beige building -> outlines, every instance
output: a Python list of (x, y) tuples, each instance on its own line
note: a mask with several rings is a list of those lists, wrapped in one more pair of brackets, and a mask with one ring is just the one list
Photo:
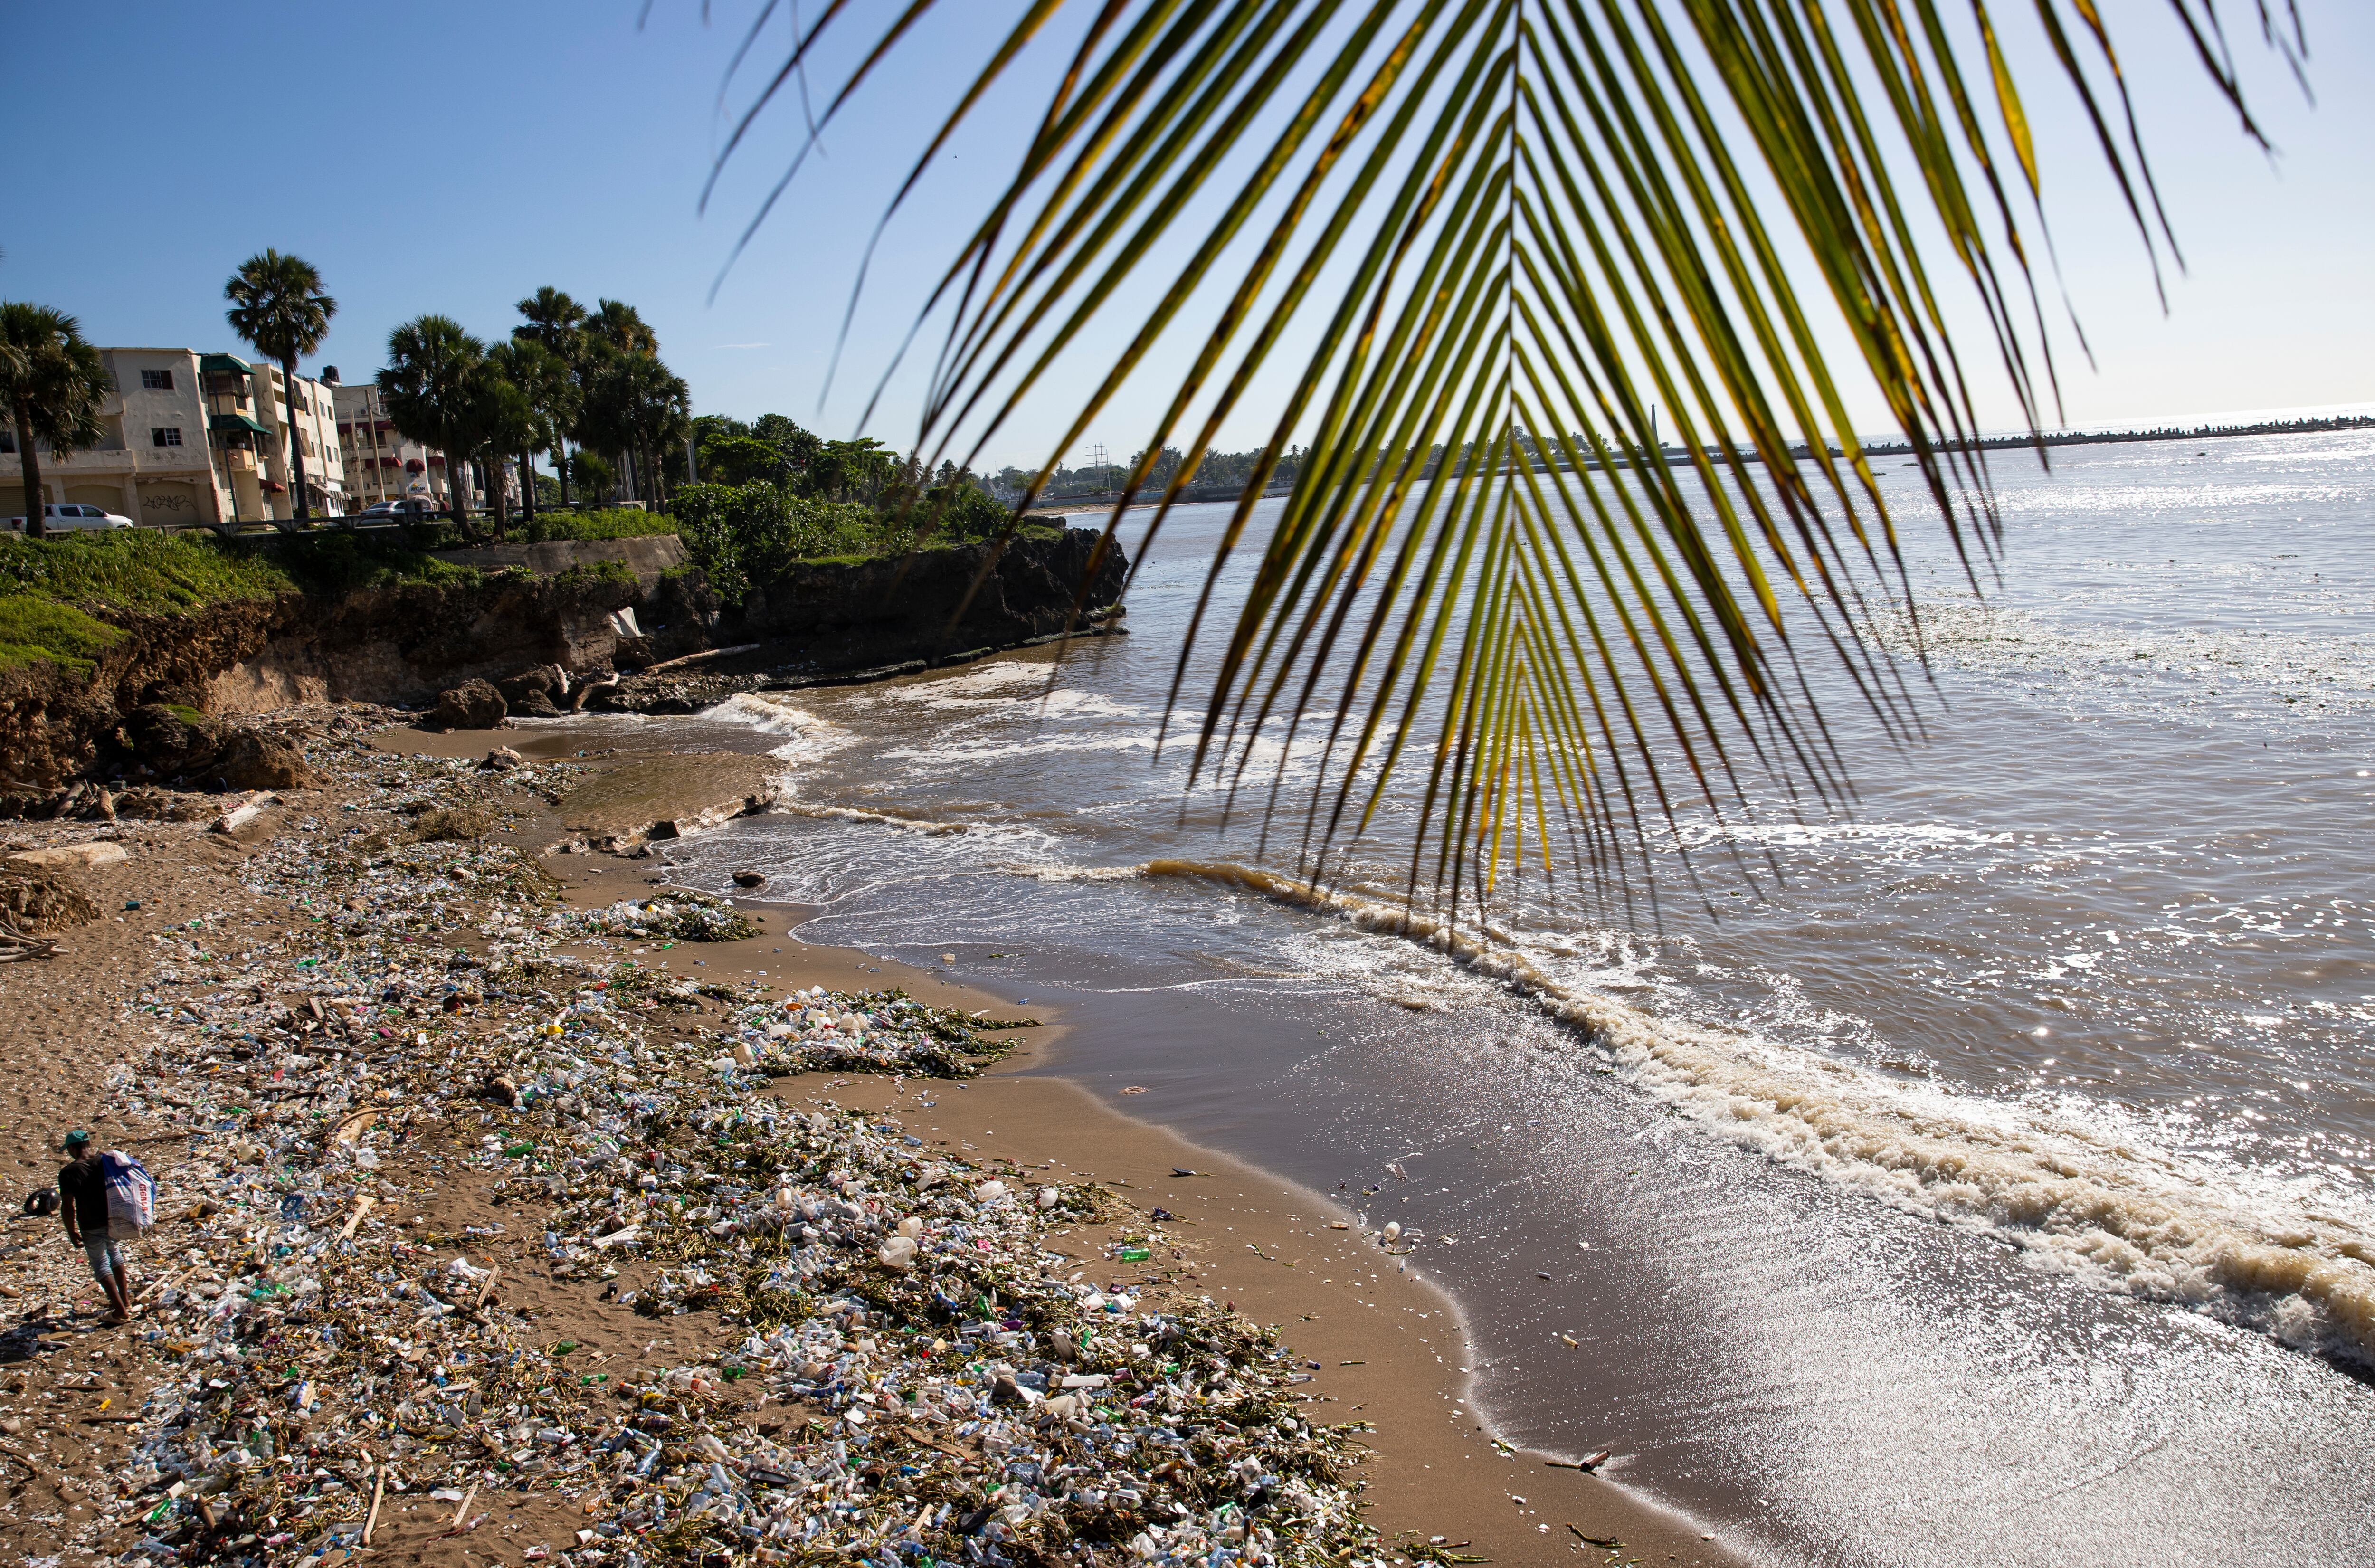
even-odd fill
[(252, 368), (256, 417), (268, 427), (268, 452), (259, 487), (276, 519), (293, 516), (292, 474), (289, 454), (291, 439), (303, 454), (311, 512), (316, 516), (343, 514), (357, 508), (350, 506), (342, 450), (337, 439), (334, 387), (322, 380), (299, 376), (291, 395), (278, 367), (258, 363)]
[[(448, 505), (448, 464), (444, 454), (400, 434), (389, 418), (379, 388), (372, 382), (349, 386), (332, 382), (338, 439), (354, 512), (377, 501), (412, 497), (426, 499), (441, 508)], [(476, 511), (490, 505), (482, 467), (467, 464), (467, 504)], [(519, 498), (518, 484), (506, 465), (503, 477), (507, 503), (516, 507)]]
[[(42, 501), (93, 504), (153, 526), (219, 525), (288, 519), (294, 515), (289, 441), (303, 453), (313, 515), (332, 517), (351, 510), (330, 390), (322, 382), (299, 377), (291, 399), (277, 367), (253, 365), (236, 356), (175, 348), (115, 348), (100, 350), (115, 387), (100, 410), (106, 432), (99, 447), (65, 455), (41, 451)], [(0, 516), (28, 514), (20, 461), (11, 433), (0, 437)]]
[(381, 392), (373, 383), (334, 385), (337, 433), (344, 463), (360, 509), (378, 501), (415, 497), (447, 505), (445, 456), (399, 434), (386, 413)]

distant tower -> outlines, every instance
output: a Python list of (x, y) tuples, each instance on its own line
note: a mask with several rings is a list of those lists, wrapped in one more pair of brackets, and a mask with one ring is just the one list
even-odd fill
[(1109, 472), (1109, 458), (1107, 449), (1103, 442), (1094, 442), (1089, 447), (1089, 466), (1097, 472), (1099, 486), (1107, 489), (1112, 488), (1112, 480)]

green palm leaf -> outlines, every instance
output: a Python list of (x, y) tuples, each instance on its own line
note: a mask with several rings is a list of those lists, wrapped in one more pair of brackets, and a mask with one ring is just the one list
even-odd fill
[[(1891, 737), (1919, 735), (1918, 689), (1862, 630), (1877, 615), (1914, 615), (1893, 516), (1847, 418), (1849, 375), (1877, 388), (1976, 586), (1998, 543), (1967, 348), (1950, 330), (1936, 259), (1979, 301), (1999, 376), (2036, 430), (2054, 381), (2015, 182), (2032, 218), (2043, 171), (2024, 97), (1987, 0), (1097, 0), (1026, 150), (925, 308), (951, 319), (929, 381), (921, 446), (972, 461), (1033, 396), (1077, 399), (1038, 484), (1173, 333), (1201, 334), (1125, 494), (1155, 506), (1145, 547), (1258, 383), (1281, 408), (1268, 450), (1307, 447), (1290, 494), (1256, 531), (1269, 468), (1248, 478), (1211, 570), (1172, 688), (1176, 710), (1198, 682), (1193, 768), (1240, 793), (1276, 757), (1259, 810), (1265, 844), (1285, 811), (1306, 874), (1325, 878), (1347, 842), (1376, 831), (1392, 778), (1419, 781), (1405, 887), (1460, 915), (1514, 873), (1579, 874), (1596, 894), (1630, 897), (1645, 840), (1693, 809), (1739, 811), (1755, 777), (1831, 809), (1850, 795), (1846, 765), (1810, 693), (1806, 659), (1837, 666)], [(2176, 248), (2134, 133), (2127, 81), (2095, 0), (2028, 0), (2026, 11), (2081, 104), (2153, 263)], [(2255, 137), (2212, 0), (2168, 0), (2172, 19)], [(932, 141), (941, 147), (1060, 8), (1016, 0), (1016, 23)], [(821, 124), (935, 6), (913, 0), (872, 45)], [(847, 9), (835, 0), (774, 79), (790, 80)], [(1191, 454), (1159, 493), (1140, 494), (1166, 444)], [(1051, 383), (1085, 355), (1102, 368), (1084, 396)], [(2298, 19), (2283, 35), (2262, 0), (2261, 30), (2298, 67)], [(1271, 363), (1305, 317), (1317, 339), (1295, 367)], [(1223, 610), (1223, 571), (1250, 554), (1244, 595)]]

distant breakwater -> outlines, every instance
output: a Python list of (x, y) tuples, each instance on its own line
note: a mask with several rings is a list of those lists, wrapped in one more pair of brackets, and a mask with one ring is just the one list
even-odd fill
[[(2320, 433), (2375, 428), (2375, 414), (2257, 422), (2241, 425), (2208, 425), (2099, 432), (2072, 430), (1988, 437), (1938, 445), (1932, 450), (1951, 451), (1991, 450), (2215, 439), (2257, 436)], [(1908, 443), (1862, 444), (1861, 449), (1867, 455), (1904, 455), (1917, 450)], [(1806, 449), (1799, 448), (1793, 454), (1804, 456)]]
[[(2063, 430), (1978, 437), (1932, 443), (1926, 450), (1940, 454), (2329, 432), (2375, 428), (2375, 415), (2351, 415), (2227, 425), (2176, 426), (2109, 431)], [(1684, 467), (1700, 463), (1763, 463), (1763, 454), (1752, 447), (1681, 449), (1668, 444), (1655, 453), (1612, 450), (1606, 457), (1575, 465), (1560, 459), (1537, 460), (1535, 471), (1551, 473), (1622, 471), (1651, 466)], [(1043, 498), (1030, 508), (1034, 516), (1107, 510), (1124, 499), (1118, 490)], [(1171, 499), (1175, 503), (1238, 501), (1242, 492), (1229, 486), (1192, 486)], [(1859, 452), (1867, 457), (1911, 455), (1922, 449), (1902, 441), (1860, 443)], [(1160, 489), (1141, 492), (1129, 500), (1133, 508), (1156, 506), (1165, 500)], [(1291, 486), (1275, 483), (1264, 490), (1262, 499), (1280, 499), (1291, 493)], [(1811, 460), (1814, 448), (1802, 443), (1789, 449), (1793, 459)], [(1421, 470), (1421, 482), (1434, 480), (1440, 471), (1432, 466)], [(1518, 471), (1505, 464), (1492, 477), (1507, 478)], [(1844, 449), (1830, 447), (1830, 457), (1844, 458)]]

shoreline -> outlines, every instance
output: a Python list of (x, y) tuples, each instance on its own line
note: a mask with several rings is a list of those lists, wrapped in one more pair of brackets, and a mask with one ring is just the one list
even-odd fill
[[(1384, 1262), (1342, 1214), (1315, 1195), (1107, 1109), (1071, 1081), (1016, 1073), (1056, 1048), (1060, 1020), (999, 1069), (973, 1079), (934, 1080), (811, 1073), (774, 1082), (774, 1098), (880, 1113), (931, 1092), (942, 1116), (980, 1109), (982, 1125), (925, 1122), (937, 1144), (1078, 1179), (1143, 1208), (1188, 1190), (1163, 1270), (1178, 1276), (1146, 1293), (1184, 1304), (1209, 1293), (1235, 1318), (1280, 1323), (1300, 1357), (1323, 1362), (1295, 1391), (1316, 1414), (1374, 1422), (1356, 1476), (1388, 1559), (1526, 1561), (1738, 1562), (1696, 1527), (1606, 1480), (1547, 1465), (1547, 1456), (1502, 1453), (1467, 1411), (1466, 1343), (1448, 1297)], [(302, 912), (239, 887), (240, 871), (292, 835), (355, 806), (337, 790), (293, 793), (235, 834), (210, 833), (195, 824), (129, 822), (115, 830), (132, 858), (83, 874), (103, 911), (100, 921), (65, 934), (65, 958), (0, 971), (20, 1072), (6, 1133), (24, 1181), (44, 1181), (55, 1126), (91, 1125), (101, 1141), (143, 1151), (170, 1196), (202, 1152), (246, 1156), (257, 1120), (202, 1130), (195, 1111), (176, 1118), (108, 1113), (128, 1095), (200, 1095), (204, 1083), (140, 1083), (122, 1070), (141, 1055), (140, 997), (156, 993), (163, 942), (190, 946), (207, 965), (263, 943), (284, 954), (306, 947)], [(167, 1259), (203, 1217), (165, 1221), (139, 1247), (149, 1315), (112, 1335), (76, 1304), (93, 1293), (46, 1220), (18, 1219), (0, 1267), (23, 1373), (0, 1409), (0, 1435), (44, 1402), (105, 1386), (108, 1405), (132, 1411), (172, 1376), (154, 1313), (181, 1294)], [(650, 971), (728, 987), (740, 981), (848, 990), (896, 984), (925, 1003), (978, 1008), (999, 1001), (987, 987), (790, 937), (787, 907), (744, 900), (766, 914), (762, 937), (640, 953)], [(83, 1560), (96, 1523), (154, 1493), (110, 1469), (136, 1434), (104, 1425), (84, 1465), (33, 1468), (1, 1512), (18, 1539)], [(501, 1187), (442, 1167), (466, 1151), (460, 1139), (394, 1149), (383, 1169), (390, 1209), (418, 1208), (391, 1232), (452, 1236), (493, 1222)], [(465, 1244), (506, 1281), (490, 1298), (579, 1341), (623, 1355), (638, 1330), (629, 1311), (535, 1273), (519, 1248)], [(527, 810), (488, 838), (559, 874), (569, 906), (585, 910), (657, 884), (645, 863), (604, 855), (539, 856), (560, 821), (553, 811)], [(479, 741), (521, 741), (523, 731), (473, 737), (395, 731), (379, 736), (408, 751), (464, 755)], [(61, 824), (29, 835), (46, 843), (99, 837), (90, 824)], [(587, 957), (624, 957), (616, 939), (573, 943)], [(481, 1539), (471, 1547), (485, 1561), (530, 1561)], [(423, 1537), (413, 1561), (459, 1561)], [(565, 751), (570, 738), (544, 730), (532, 749)], [(323, 1389), (318, 1409), (335, 1416), (340, 1394)], [(557, 1528), (533, 1514), (509, 1529)], [(1353, 1266), (1367, 1265), (1375, 1280), (1354, 1287)]]
[[(1354, 1211), (1311, 1189), (1107, 1105), (1065, 1072), (1062, 1044), (1069, 1030), (1059, 1012), (1032, 1040), (975, 1079), (943, 1086), (997, 1106), (998, 1149), (1031, 1166), (1047, 1160), (1100, 1178), (1118, 1170), (1140, 1204), (1181, 1181), (1168, 1173), (1185, 1167), (1227, 1234), (1256, 1260), (1231, 1252), (1207, 1257), (1201, 1278), (1213, 1294), (1285, 1330), (1298, 1352), (1325, 1363), (1312, 1386), (1391, 1428), (1372, 1436), (1366, 1508), (1384, 1536), (1412, 1528), (1495, 1562), (1591, 1561), (1728, 1564), (1747, 1561), (1722, 1547), (1711, 1529), (1608, 1480), (1571, 1468), (1574, 1457), (1511, 1447), (1488, 1424), (1447, 1412), (1469, 1408), (1473, 1389), (1471, 1337), (1455, 1297), (1424, 1277), (1395, 1270), (1362, 1306), (1329, 1275), (1315, 1288), (1306, 1248), (1336, 1266), (1368, 1260)], [(1014, 1007), (1013, 1000), (943, 970), (923, 970), (852, 948), (802, 942), (794, 955), (770, 936), (702, 947), (705, 968), (796, 985), (843, 984), (856, 971), (937, 1005)], [(468, 757), (518, 739), (521, 731), (396, 731), (374, 736), (438, 756)], [(1447, 1357), (1412, 1328), (1330, 1326), (1325, 1309), (1378, 1312), (1379, 1322), (1448, 1313), (1459, 1347)], [(549, 726), (532, 732), (534, 750), (557, 758), (594, 739), (615, 745), (615, 733)], [(845, 1103), (885, 1110), (900, 1096), (881, 1094), (882, 1079), (854, 1079), (836, 1091)], [(753, 911), (803, 911), (752, 892), (733, 902)], [(597, 866), (570, 889), (573, 900), (609, 873)], [(793, 942), (805, 914), (782, 929)], [(1267, 1260), (1294, 1252), (1294, 1268)], [(1296, 1230), (1307, 1215), (1321, 1228)]]

